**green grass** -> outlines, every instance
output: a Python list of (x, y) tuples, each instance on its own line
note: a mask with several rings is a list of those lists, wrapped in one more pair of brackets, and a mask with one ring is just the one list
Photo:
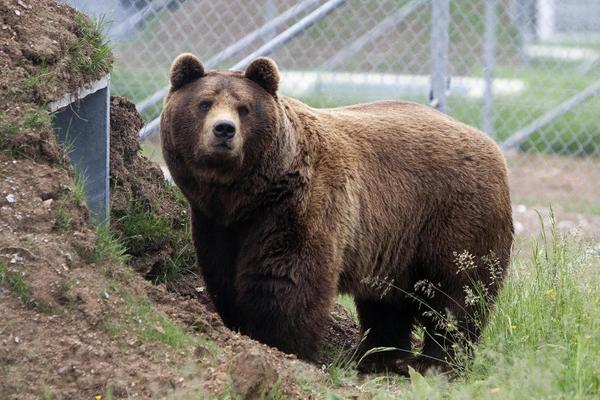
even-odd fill
[(136, 202), (131, 202), (127, 210), (118, 220), (116, 225), (119, 232), (121, 240), (127, 249), (127, 253), (134, 257), (143, 255), (148, 251), (154, 251), (158, 249), (167, 248), (171, 253), (164, 263), (156, 266), (151, 273), (154, 283), (164, 283), (168, 285), (180, 276), (190, 272), (195, 266), (195, 250), (192, 244), (191, 233), (187, 217), (182, 220), (169, 218), (158, 214), (154, 207)]
[(4, 262), (0, 261), (0, 286), (4, 287), (13, 293), (13, 295), (17, 297), (22, 304), (26, 304), (30, 302), (29, 288), (26, 283), (22, 274), (18, 271), (13, 270), (8, 268), (8, 267)]
[[(571, 240), (566, 240), (553, 231), (549, 237), (544, 236), (543, 243), (534, 247), (531, 265), (513, 265), (514, 270), (499, 298), (496, 309), (486, 330), (466, 383), (471, 384), (481, 381), (496, 385), (504, 395), (526, 397), (527, 393), (535, 397), (591, 398), (600, 395), (600, 365), (595, 360), (600, 359), (600, 294), (597, 289), (600, 282), (600, 257), (587, 251), (585, 247)], [(532, 382), (530, 376), (537, 376)]]
[(20, 126), (10, 118), (9, 114), (4, 111), (0, 112), (0, 149), (4, 149), (5, 147), (9, 146), (11, 138), (15, 137), (20, 131)]
[(18, 85), (24, 100), (27, 99), (33, 99), (37, 100), (39, 97), (39, 92), (40, 88), (46, 85), (53, 84), (57, 78), (55, 72), (51, 70), (49, 66), (44, 61), (38, 68), (28, 73), (24, 80)]
[(421, 376), (414, 371), (410, 382), (391, 374), (354, 382), (362, 393), (378, 398), (435, 399), (486, 399), (491, 398), (514, 399), (550, 398), (561, 399), (595, 399), (600, 397), (600, 293), (600, 256), (590, 249), (590, 245), (571, 237), (563, 237), (551, 228), (534, 247), (532, 257), (514, 261), (504, 287), (500, 293), (473, 359), (458, 370), (459, 376), (451, 382), (441, 375)]
[(560, 207), (566, 211), (581, 213), (595, 215), (600, 216), (600, 203), (596, 202), (580, 201), (570, 201), (568, 202), (563, 202), (559, 203)]
[(127, 305), (128, 311), (134, 320), (134, 325), (137, 333), (142, 340), (162, 343), (170, 347), (177, 349), (182, 349), (197, 343), (200, 339), (194, 336), (189, 335), (186, 331), (169, 318), (156, 310), (150, 301), (146, 298), (136, 297), (128, 295), (123, 295)]
[(512, 199), (513, 204), (522, 204), (529, 207), (535, 208), (541, 206), (543, 206), (549, 209), (552, 208), (556, 210), (592, 215), (600, 216), (600, 202), (572, 199), (573, 200), (548, 201), (540, 204), (540, 199), (538, 198), (527, 196), (520, 196), (514, 195)]
[(262, 391), (259, 398), (261, 400), (284, 400), (288, 397), (282, 392), (281, 387), (281, 380), (276, 381), (271, 387), (267, 389)]
[(339, 304), (345, 308), (350, 314), (354, 320), (358, 322), (358, 316), (353, 298), (351, 296), (347, 295), (338, 295), (337, 300), (338, 304)]
[(71, 226), (73, 221), (73, 217), (71, 213), (66, 204), (62, 203), (55, 207), (54, 216), (55, 214), (55, 223), (54, 228), (59, 232), (63, 233), (67, 231)]
[(73, 210), (86, 204), (86, 194), (85, 189), (87, 177), (79, 168), (75, 167), (74, 170), (74, 178), (70, 193), (68, 195), (62, 196), (55, 202), (54, 211), (55, 223), (54, 228), (59, 232), (66, 232), (72, 225), (74, 219), (73, 216)]
[(0, 149), (9, 151), (16, 158), (20, 158), (23, 154), (23, 150), (15, 139), (22, 133), (28, 133), (32, 131), (41, 131), (50, 129), (52, 125), (51, 117), (48, 111), (42, 106), (35, 106), (31, 107), (27, 106), (12, 109), (12, 114), (6, 111), (0, 112)]
[(123, 334), (126, 330), (125, 326), (121, 323), (117, 321), (111, 321), (106, 324), (105, 329), (106, 332), (109, 336), (113, 337), (117, 337)]
[(169, 220), (165, 217), (157, 214), (150, 208), (135, 202), (131, 202), (125, 214), (119, 220), (119, 226), (122, 233), (123, 241), (129, 253), (134, 255), (138, 255), (151, 248), (163, 247), (168, 242), (171, 231), (171, 225)]
[(51, 128), (52, 124), (51, 117), (49, 113), (45, 108), (41, 107), (37, 107), (27, 112), (25, 116), (24, 122), (24, 126), (28, 128), (35, 129), (40, 129), (45, 130)]
[[(556, 63), (552, 64), (536, 62), (531, 62), (529, 66), (521, 68), (512, 68), (504, 67), (498, 68), (497, 78), (522, 79), (526, 85), (524, 92), (516, 96), (498, 96), (495, 100), (494, 130), (496, 138), (501, 142), (554, 107), (576, 94), (599, 77), (576, 74), (577, 66), (569, 63)], [(600, 98), (596, 97), (580, 105), (554, 122), (535, 133), (520, 146), (523, 151), (542, 152), (583, 156), (588, 155), (600, 155), (600, 129), (595, 121), (596, 111), (600, 105)], [(482, 124), (481, 118), (482, 100), (476, 100), (450, 96), (449, 101), (449, 113), (458, 120), (480, 128)]]
[(77, 205), (82, 205), (86, 204), (86, 193), (85, 188), (87, 180), (87, 176), (84, 172), (77, 168), (76, 167), (74, 172), (73, 191), (73, 196), (75, 201)]
[(45, 383), (42, 390), (42, 395), (44, 400), (52, 400), (52, 394), (50, 389)]
[(76, 14), (73, 19), (76, 29), (78, 35), (78, 39), (70, 43), (67, 47), (67, 51), (70, 56), (69, 61), (69, 70), (74, 71), (86, 76), (97, 78), (111, 70), (113, 60), (110, 46), (104, 36), (103, 31), (104, 22), (102, 19), (93, 22), (88, 18), (81, 14)]
[(102, 262), (118, 264), (125, 264), (129, 258), (125, 247), (113, 233), (109, 225), (105, 224), (98, 224), (96, 227), (96, 239), (95, 250), (92, 261), (98, 263)]

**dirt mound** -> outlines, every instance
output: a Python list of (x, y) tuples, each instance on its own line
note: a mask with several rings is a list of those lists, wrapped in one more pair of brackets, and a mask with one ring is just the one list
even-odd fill
[(134, 269), (155, 282), (163, 282), (172, 285), (179, 276), (194, 269), (195, 257), (190, 234), (187, 206), (177, 189), (164, 180), (161, 168), (141, 155), (138, 134), (143, 122), (134, 105), (125, 98), (113, 97), (111, 101), (111, 150), (110, 154), (111, 210), (112, 224), (115, 230), (119, 232), (132, 258), (131, 262)]
[(52, 398), (90, 398), (111, 388), (116, 399), (135, 394), (147, 396), (164, 394), (171, 390), (178, 377), (174, 367), (183, 357), (174, 351), (168, 364), (164, 364), (162, 344), (140, 341), (132, 324), (129, 303), (144, 296), (147, 283), (141, 279), (127, 279), (127, 296), (122, 296), (126, 269), (118, 265), (108, 265), (97, 257), (97, 237), (87, 221), (87, 209), (75, 199), (70, 171), (27, 159), (14, 159), (8, 152), (0, 152), (0, 297), (2, 316), (0, 320), (0, 395), (3, 399)]
[(110, 51), (96, 27), (89, 19), (67, 6), (48, 0), (36, 1), (0, 0), (0, 14), (1, 18), (0, 41), (2, 47), (0, 53), (0, 147), (11, 151), (14, 156), (67, 165), (64, 153), (53, 138), (49, 118), (43, 106), (88, 83), (98, 79), (110, 70), (112, 59)]

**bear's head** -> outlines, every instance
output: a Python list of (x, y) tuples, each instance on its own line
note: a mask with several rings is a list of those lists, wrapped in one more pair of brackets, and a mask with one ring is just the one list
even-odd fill
[(256, 58), (243, 72), (223, 71), (207, 71), (196, 57), (190, 54), (182, 54), (175, 59), (170, 70), (170, 90), (166, 98), (161, 119), (161, 136), (165, 159), (176, 181), (175, 173), (192, 174), (200, 180), (225, 183), (235, 181), (252, 170), (262, 169), (265, 158), (276, 156), (273, 152), (284, 147), (282, 133), (284, 111), (278, 99), (279, 72), (276, 64), (269, 58)]

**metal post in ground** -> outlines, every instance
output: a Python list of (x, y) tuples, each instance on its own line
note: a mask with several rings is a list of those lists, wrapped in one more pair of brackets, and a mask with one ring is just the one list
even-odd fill
[(485, 84), (484, 91), (483, 118), (482, 125), (483, 131), (493, 138), (495, 137), (494, 130), (494, 98), (493, 87), (496, 59), (495, 55), (496, 47), (497, 5), (497, 0), (486, 0), (485, 5), (485, 20), (484, 43), (484, 80)]
[(432, 0), (431, 23), (431, 90), (430, 97), (431, 105), (440, 111), (446, 112), (447, 106), (446, 92), (447, 88), (448, 64), (449, 32), (448, 33), (450, 15), (449, 8), (449, 0)]

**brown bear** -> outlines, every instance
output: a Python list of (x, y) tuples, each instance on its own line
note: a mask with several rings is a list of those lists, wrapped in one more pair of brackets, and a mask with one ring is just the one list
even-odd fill
[[(243, 72), (209, 71), (190, 53), (175, 58), (170, 71), (170, 87), (161, 117), (162, 152), (175, 182), (189, 201), (197, 260), (216, 308), (226, 326), (307, 360), (313, 358), (330, 319), (329, 314), (338, 292), (353, 295), (362, 329), (367, 335), (358, 348), (359, 355), (374, 347), (392, 347), (396, 350), (370, 354), (363, 358), (363, 368), (404, 370), (407, 358), (422, 368), (445, 363), (460, 337), (476, 342), (482, 324), (472, 322), (467, 290), (472, 278), (456, 259), (468, 254), (489, 298), (493, 298), (507, 268), (513, 236), (512, 218), (505, 160), (497, 145), (481, 132), (424, 105), (399, 101), (386, 101), (329, 109), (315, 109), (278, 93), (279, 75), (276, 64), (268, 58), (256, 58)], [(411, 359), (411, 332), (415, 324), (421, 324), (426, 331), (421, 355)], [(428, 296), (418, 296), (418, 287), (430, 286)], [(493, 255), (492, 268), (477, 261)]]

